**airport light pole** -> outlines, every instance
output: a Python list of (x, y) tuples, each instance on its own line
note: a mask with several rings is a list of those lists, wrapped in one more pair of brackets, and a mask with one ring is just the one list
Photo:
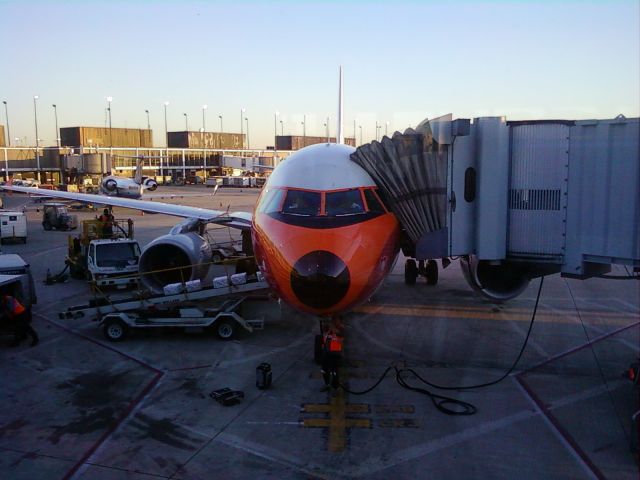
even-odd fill
[(202, 117), (203, 123), (202, 121), (203, 127), (203, 132), (207, 131), (206, 130), (206, 124), (205, 117), (205, 113), (208, 107), (207, 103), (202, 106)]
[(279, 111), (275, 111), (274, 116), (274, 149), (276, 149), (277, 139), (277, 118), (279, 115)]
[[(164, 103), (164, 110), (165, 130), (165, 136), (166, 146), (168, 150), (168, 135), (167, 116), (167, 108), (170, 102), (166, 101)], [(168, 156), (168, 151), (167, 154)]]
[(359, 144), (362, 145), (362, 125), (359, 125), (360, 139), (360, 140)]
[(185, 118), (185, 129), (188, 133), (188, 117), (187, 113), (183, 113), (183, 114)]
[(283, 120), (280, 120), (281, 130), (281, 135), (284, 136), (284, 125), (283, 127), (284, 123)]
[(356, 123), (357, 119), (354, 119), (353, 124), (353, 132), (354, 146), (356, 146)]
[(242, 147), (244, 150), (244, 136), (243, 138), (244, 133), (243, 124), (243, 120), (244, 116), (245, 108), (241, 108), (240, 111), (241, 115), (240, 116), (240, 122), (241, 132), (240, 130), (241, 135)]
[(328, 116), (325, 123), (326, 131), (327, 143), (330, 143), (330, 117)]
[(150, 126), (150, 122), (149, 111), (147, 108), (145, 111), (147, 118), (147, 129), (150, 130), (151, 130)]
[(246, 131), (247, 145), (247, 149), (250, 149), (249, 130), (249, 121), (247, 117), (244, 118), (244, 119), (246, 123)]
[(208, 106), (209, 105), (206, 104), (202, 105), (202, 145), (204, 149), (204, 139), (206, 128), (206, 123), (205, 114), (208, 107)]
[(387, 121), (386, 120), (385, 129), (385, 136), (389, 137), (388, 136), (388, 131), (389, 123), (391, 122)]
[(303, 119), (302, 123), (303, 129), (303, 148), (306, 147), (306, 115), (303, 115)]
[(113, 146), (112, 137), (112, 129), (111, 108), (111, 103), (113, 99), (110, 95), (106, 98), (108, 105), (107, 109), (108, 113), (109, 129), (110, 148), (111, 150)]
[(57, 147), (60, 148), (61, 146), (61, 140), (59, 132), (58, 123), (57, 108), (56, 104), (53, 104), (54, 113), (55, 119), (55, 123), (56, 137)]
[[(165, 157), (166, 157), (168, 162), (169, 154), (169, 146), (167, 116), (167, 108), (170, 102), (166, 101), (164, 103), (164, 111), (165, 131), (166, 149), (166, 153)], [(162, 184), (165, 185), (165, 180), (163, 166), (163, 160), (161, 157), (160, 162), (160, 171), (162, 179)]]
[(5, 110), (6, 121), (7, 127), (7, 141), (9, 148), (11, 145), (11, 140), (9, 123), (8, 112), (7, 101), (3, 101), (4, 106)]
[(378, 132), (379, 126), (377, 120), (375, 122), (375, 140), (378, 141)]
[(218, 115), (218, 117), (220, 121), (220, 133), (224, 133), (223, 128), (223, 115)]
[(39, 145), (38, 128), (37, 111), (37, 101), (39, 97), (38, 95), (34, 95), (33, 99), (34, 103), (34, 113), (35, 125), (36, 145), (36, 149), (35, 149), (37, 165), (37, 171), (38, 169), (37, 176), (38, 180), (41, 180), (40, 173), (40, 168)]

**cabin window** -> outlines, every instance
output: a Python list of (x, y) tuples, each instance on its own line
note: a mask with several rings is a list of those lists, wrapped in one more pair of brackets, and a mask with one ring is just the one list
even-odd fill
[(288, 190), (283, 206), (282, 213), (286, 214), (306, 216), (317, 216), (320, 214), (321, 202), (321, 194), (318, 192), (314, 192), (299, 190)]
[(285, 191), (281, 189), (268, 189), (263, 193), (257, 208), (257, 213), (264, 213), (268, 214), (280, 211), (280, 206), (281, 206)]
[(355, 189), (351, 190), (326, 193), (326, 199), (325, 208), (327, 216), (339, 216), (360, 214), (365, 212), (361, 194), (359, 189)]
[(378, 214), (382, 214), (386, 213), (386, 212), (382, 204), (376, 195), (373, 189), (365, 189), (364, 193), (368, 208), (368, 211), (374, 213)]

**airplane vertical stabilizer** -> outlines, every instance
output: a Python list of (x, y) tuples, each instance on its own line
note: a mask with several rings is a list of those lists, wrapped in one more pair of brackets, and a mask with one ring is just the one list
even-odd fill
[(138, 185), (142, 184), (142, 179), (143, 159), (141, 158), (137, 158), (136, 161), (136, 168), (135, 173), (134, 180)]
[(340, 65), (339, 76), (339, 100), (337, 120), (337, 143), (344, 144), (343, 121), (343, 85), (342, 68)]

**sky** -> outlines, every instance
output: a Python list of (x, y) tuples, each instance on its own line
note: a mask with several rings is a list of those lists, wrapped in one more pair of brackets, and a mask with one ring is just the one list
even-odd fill
[[(206, 131), (220, 131), (220, 117), (225, 132), (239, 132), (241, 118), (248, 119), (250, 147), (258, 149), (273, 144), (274, 131), (302, 136), (304, 119), (306, 135), (324, 135), (327, 116), (332, 136), (336, 131), (338, 68), (344, 67), (345, 135), (353, 137), (355, 120), (357, 141), (373, 140), (378, 122), (380, 135), (416, 125), (424, 119), (452, 113), (455, 119), (505, 115), (508, 120), (612, 118), (621, 113), (628, 117), (640, 117), (640, 1), (427, 1), (232, 1), (90, 1), (0, 0), (0, 100), (6, 101), (13, 146), (17, 137), (21, 144), (34, 145), (36, 116), (41, 144), (55, 146), (55, 103), (60, 127), (107, 125), (107, 97), (111, 97), (112, 127), (147, 128), (147, 109), (156, 147), (165, 145), (164, 103), (169, 131), (189, 129), (197, 132), (205, 123)], [(7, 125), (5, 111), (0, 111), (0, 124)]]

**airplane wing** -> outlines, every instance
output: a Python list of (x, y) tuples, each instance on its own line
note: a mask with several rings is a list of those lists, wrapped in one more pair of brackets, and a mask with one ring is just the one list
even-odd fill
[(177, 198), (200, 197), (211, 197), (215, 196), (218, 190), (219, 185), (216, 185), (212, 192), (202, 193), (196, 193), (192, 192), (179, 194), (151, 194), (145, 193), (143, 197), (145, 201), (146, 200), (151, 201), (159, 199), (173, 199)]
[(142, 200), (130, 199), (120, 197), (59, 191), (45, 190), (39, 191), (33, 188), (3, 185), (0, 188), (4, 190), (78, 201), (88, 203), (135, 209), (146, 212), (164, 214), (184, 218), (193, 218), (208, 223), (214, 223), (240, 229), (251, 229), (252, 214), (245, 212), (229, 212), (195, 207)]

